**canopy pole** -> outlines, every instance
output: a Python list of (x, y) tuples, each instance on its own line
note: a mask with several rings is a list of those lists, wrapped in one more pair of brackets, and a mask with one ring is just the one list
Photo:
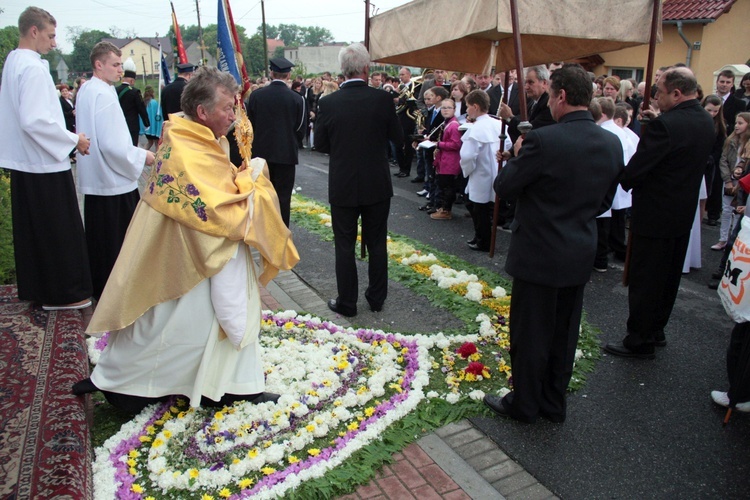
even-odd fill
[(369, 53), (370, 45), (370, 0), (365, 0), (365, 27), (364, 44)]
[[(656, 41), (660, 19), (660, 8), (661, 0), (654, 0), (653, 5), (652, 20), (646, 71), (645, 90), (644, 98), (641, 106), (641, 110), (645, 110), (649, 109), (652, 83)], [(631, 227), (628, 234), (628, 237), (622, 281), (623, 286), (627, 287), (629, 283), (629, 271), (632, 249), (632, 220)], [(646, 126), (648, 120), (641, 119), (642, 126)]]
[(517, 75), (516, 80), (521, 86), (518, 93), (519, 97), (521, 120), (523, 122), (528, 122), (528, 114), (526, 97), (525, 92), (522, 88), (525, 81), (523, 60), (522, 53), (522, 46), (518, 15), (517, 0), (510, 0), (511, 17), (516, 65)]
[[(490, 258), (494, 257), (497, 233), (497, 227), (499, 216), (499, 209), (500, 199), (496, 192), (495, 194), (495, 198), (491, 231), (491, 239), (489, 253)], [(510, 82), (509, 71), (506, 70), (503, 83), (504, 89), (502, 99), (503, 103), (508, 104)], [(502, 154), (504, 150), (507, 128), (507, 124), (503, 121), (501, 126), (500, 147), (499, 152)], [(497, 173), (499, 176), (499, 173), (502, 168), (502, 160), (498, 160), (497, 165)], [(499, 106), (497, 111), (498, 117), (501, 106)]]

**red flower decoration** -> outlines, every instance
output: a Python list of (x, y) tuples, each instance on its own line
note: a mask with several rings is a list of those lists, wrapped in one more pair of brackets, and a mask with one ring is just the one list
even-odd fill
[(483, 374), (487, 369), (481, 362), (470, 362), (464, 372), (469, 373), (479, 376)]
[(464, 359), (468, 358), (471, 355), (477, 352), (477, 348), (474, 344), (470, 342), (465, 342), (456, 352)]

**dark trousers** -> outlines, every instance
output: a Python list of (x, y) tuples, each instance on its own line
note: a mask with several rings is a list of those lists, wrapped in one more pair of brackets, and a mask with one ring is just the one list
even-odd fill
[(415, 152), (417, 160), (417, 172), (416, 176), (419, 178), (426, 179), (426, 165), (425, 156), (424, 152), (425, 150), (421, 148), (417, 148)]
[(664, 329), (667, 324), (676, 299), (682, 274), (682, 270), (689, 241), (689, 233), (676, 238), (652, 238), (631, 233), (631, 252), (629, 268), (629, 288), (628, 292), (629, 316), (627, 323), (628, 334), (623, 341), (624, 346), (638, 352), (653, 352), (655, 341), (664, 340)]
[(62, 305), (77, 302), (91, 297), (92, 287), (87, 246), (76, 191), (71, 170), (54, 173), (39, 174), (11, 171), (11, 202), (14, 252), (19, 299), (50, 305)]
[(101, 295), (121, 249), (128, 227), (140, 197), (137, 189), (127, 193), (111, 196), (86, 195), (84, 202), (84, 217), (93, 288), (93, 296), (98, 300)]
[(489, 250), (491, 238), (491, 228), (493, 212), (493, 202), (481, 203), (477, 203), (473, 201), (466, 205), (471, 214), (478, 246), (483, 249)]
[(292, 165), (273, 163), (268, 163), (270, 176), (270, 180), (275, 190), (279, 200), (281, 217), (287, 227), (290, 225), (290, 206), (296, 171), (296, 165)]
[(412, 146), (412, 142), (408, 137), (414, 133), (415, 123), (404, 113), (398, 114), (399, 118), (399, 122), (402, 128), (404, 139), (402, 146), (396, 146), (396, 157), (399, 167), (399, 171), (408, 174), (410, 174), (415, 152)]
[[(744, 381), (737, 378), (739, 374), (738, 370), (742, 368), (738, 364), (744, 343), (750, 333), (750, 323), (737, 323), (733, 329), (730, 337), (730, 341), (727, 350), (726, 360), (727, 366), (727, 373), (729, 384), (729, 397), (734, 399), (745, 395), (734, 395), (735, 391), (738, 392), (743, 390)], [(738, 403), (744, 402), (748, 399), (745, 398), (734, 401)]]
[(351, 207), (331, 206), (332, 225), (335, 247), (335, 265), (338, 295), (337, 300), (345, 309), (356, 310), (358, 295), (358, 280), (355, 256), (357, 237), (357, 223), (360, 215), (362, 219), (362, 239), (365, 244), (369, 258), (368, 267), (368, 276), (369, 282), (365, 295), (368, 302), (373, 308), (380, 308), (386, 299), (388, 279), (387, 246), (387, 223), (390, 207), (390, 198), (372, 205)]
[(594, 263), (594, 267), (598, 269), (606, 269), (608, 265), (608, 258), (609, 246), (608, 242), (610, 234), (611, 222), (611, 217), (596, 217), (597, 237), (597, 248)]
[(609, 248), (615, 255), (618, 259), (623, 260), (625, 259), (627, 249), (626, 230), (626, 215), (627, 209), (613, 210), (611, 212), (609, 235), (608, 244)]
[(519, 420), (533, 422), (539, 414), (558, 420), (564, 420), (566, 413), (566, 392), (572, 373), (580, 325), (585, 284), (560, 288), (534, 284), (514, 277), (511, 299), (510, 334), (510, 348), (513, 388), (512, 396), (508, 402), (511, 415)]
[(711, 220), (717, 221), (720, 219), (722, 210), (722, 202), (724, 185), (717, 167), (716, 166), (713, 170), (710, 182), (707, 182), (708, 192), (708, 197), (706, 203), (707, 218)]
[(448, 174), (436, 174), (436, 183), (440, 191), (440, 198), (434, 200), (435, 206), (449, 212), (451, 211), (456, 198), (456, 175)]

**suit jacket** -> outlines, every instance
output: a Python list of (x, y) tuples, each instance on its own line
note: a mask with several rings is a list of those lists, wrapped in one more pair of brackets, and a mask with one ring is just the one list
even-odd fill
[(743, 100), (737, 98), (734, 94), (730, 94), (724, 102), (723, 107), (723, 113), (727, 126), (727, 130), (731, 132), (734, 128), (737, 114), (746, 110), (747, 106)]
[(71, 132), (75, 132), (75, 119), (74, 108), (70, 102), (69, 102), (61, 96), (59, 97), (67, 130)]
[[(532, 125), (535, 130), (555, 123), (548, 106), (549, 94), (545, 92), (534, 105), (529, 106), (528, 120)], [(508, 128), (508, 132), (513, 144), (521, 134), (518, 130), (518, 126), (521, 122), (520, 114), (516, 114), (510, 121)]]
[(716, 138), (713, 121), (696, 99), (682, 102), (642, 128), (641, 136), (636, 152), (627, 165), (621, 184), (624, 190), (632, 189), (632, 202), (631, 231), (636, 234), (653, 238), (674, 238), (688, 234), (692, 226), (698, 201), (699, 191), (706, 164)]
[(150, 123), (144, 101), (139, 90), (125, 83), (114, 88), (116, 93), (126, 121), (131, 136), (136, 146), (140, 129), (139, 117), (143, 122), (145, 127), (149, 127)]
[(490, 98), (490, 105), (488, 113), (492, 115), (497, 115), (498, 108), (500, 103), (502, 99), (503, 90), (501, 86), (497, 85), (491, 85), (490, 87), (486, 92)]
[(180, 102), (182, 93), (188, 82), (183, 78), (178, 76), (173, 82), (166, 86), (162, 91), (161, 97), (162, 115), (165, 121), (169, 119), (169, 114), (176, 113), (182, 111)]
[(247, 104), (247, 112), (254, 129), (254, 136), (252, 152), (252, 157), (264, 158), (269, 163), (296, 165), (298, 161), (298, 145), (297, 134), (303, 132), (306, 121), (306, 107), (303, 97), (293, 91), (282, 81), (274, 81), (270, 84), (256, 90), (250, 94)]
[(329, 173), (329, 204), (346, 207), (365, 206), (381, 202), (393, 196), (390, 170), (387, 155), (388, 141), (393, 140), (398, 147), (403, 141), (402, 129), (399, 124), (391, 96), (387, 92), (369, 87), (362, 81), (347, 81), (339, 90), (320, 99), (314, 139), (316, 150), (330, 154)]
[(513, 114), (516, 115), (520, 114), (520, 101), (518, 96), (519, 88), (518, 82), (514, 82), (511, 87), (507, 105), (511, 108)]
[(574, 111), (563, 116), (558, 124), (533, 130), (526, 136), (518, 156), (509, 160), (494, 181), (495, 192), (502, 198), (517, 200), (514, 220), (511, 225), (512, 235), (505, 268), (511, 276), (533, 283), (553, 287), (577, 286), (588, 282), (595, 257), (597, 242), (596, 216), (608, 209), (616, 191), (617, 181), (623, 170), (623, 153), (619, 139), (613, 134), (598, 127), (588, 111)]

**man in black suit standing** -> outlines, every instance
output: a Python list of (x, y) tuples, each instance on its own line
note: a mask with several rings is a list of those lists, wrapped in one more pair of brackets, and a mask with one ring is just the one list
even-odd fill
[(484, 402), (498, 414), (531, 423), (540, 415), (555, 422), (563, 422), (566, 416), (565, 395), (572, 372), (580, 325), (584, 288), (589, 279), (595, 256), (597, 240), (596, 216), (607, 210), (611, 204), (623, 166), (622, 148), (616, 136), (597, 126), (588, 110), (593, 91), (589, 77), (580, 65), (568, 64), (551, 75), (549, 107), (557, 124), (531, 131), (517, 147), (517, 155), (501, 170), (494, 183), (495, 191), (502, 197), (517, 199), (517, 207), (505, 269), (513, 278), (511, 302), (510, 336), (513, 391), (503, 398), (488, 394)]
[[(527, 98), (528, 120), (535, 130), (555, 123), (547, 104), (549, 99), (548, 91), (550, 74), (546, 66), (540, 65), (528, 69), (525, 76), (524, 89)], [(521, 136), (518, 126), (522, 121), (519, 113), (514, 113), (512, 107), (508, 104), (501, 102), (498, 114), (508, 125), (508, 134), (513, 144)], [(499, 222), (504, 230), (509, 230), (515, 215), (515, 200), (500, 198)], [(518, 82), (515, 82), (509, 96), (514, 97), (513, 91), (515, 88), (515, 99), (518, 104)], [(512, 151), (507, 151), (505, 157), (509, 156)]]
[(486, 92), (490, 98), (490, 106), (488, 112), (491, 115), (497, 115), (498, 109), (502, 98), (503, 90), (500, 84), (495, 84), (492, 77), (487, 74), (480, 74), (476, 77), (478, 88)]
[(368, 87), (367, 81), (370, 58), (366, 48), (359, 43), (344, 47), (338, 55), (346, 79), (340, 90), (320, 99), (314, 139), (316, 150), (330, 154), (329, 173), (329, 192), (335, 248), (338, 297), (329, 301), (328, 308), (344, 316), (353, 316), (357, 314), (358, 283), (355, 259), (355, 246), (357, 239), (357, 220), (362, 217), (362, 237), (369, 253), (369, 284), (365, 296), (372, 311), (380, 311), (386, 298), (388, 277), (386, 240), (387, 236), (387, 223), (393, 191), (387, 156), (388, 140), (393, 141), (397, 147), (403, 142), (403, 133), (394, 109), (392, 97), (387, 92)]
[(169, 114), (176, 113), (182, 111), (182, 107), (180, 102), (182, 94), (184, 88), (192, 77), (196, 67), (190, 63), (182, 63), (177, 65), (177, 69), (178, 75), (173, 82), (165, 86), (162, 92), (161, 99), (162, 115), (165, 121), (169, 119)]
[(124, 69), (124, 72), (121, 85), (117, 86), (115, 90), (126, 121), (133, 145), (137, 147), (140, 128), (139, 118), (143, 121), (144, 127), (149, 127), (150, 123), (143, 99), (139, 90), (133, 86), (135, 82), (136, 73), (133, 69), (135, 66), (131, 58), (123, 64), (123, 69), (130, 63), (133, 68)]
[[(530, 67), (526, 72), (524, 89), (527, 97), (528, 115), (528, 120), (535, 130), (536, 129), (556, 123), (547, 104), (549, 98), (548, 89), (550, 77), (550, 71), (543, 65)], [(510, 106), (502, 102), (500, 106), (499, 116), (508, 124), (508, 132), (513, 144), (521, 134), (518, 130), (518, 126), (521, 121), (519, 114), (514, 115)]]
[(612, 355), (642, 359), (654, 359), (655, 346), (666, 345), (664, 330), (668, 322), (678, 291), (702, 178), (705, 172), (705, 164), (715, 140), (713, 121), (697, 100), (698, 85), (694, 75), (687, 67), (667, 69), (658, 80), (656, 97), (661, 114), (644, 127), (636, 152), (627, 165), (621, 184), (624, 190), (632, 189), (632, 209), (630, 232), (630, 247), (627, 334), (622, 343), (608, 344), (603, 349)]
[(305, 99), (299, 94), (291, 90), (287, 84), (293, 64), (284, 57), (270, 59), (270, 65), (272, 80), (270, 84), (251, 93), (247, 102), (247, 112), (254, 129), (252, 157), (265, 158), (269, 167), (270, 179), (278, 195), (282, 218), (288, 228), (290, 223), (290, 205), (298, 159), (299, 135), (303, 134), (306, 121)]

